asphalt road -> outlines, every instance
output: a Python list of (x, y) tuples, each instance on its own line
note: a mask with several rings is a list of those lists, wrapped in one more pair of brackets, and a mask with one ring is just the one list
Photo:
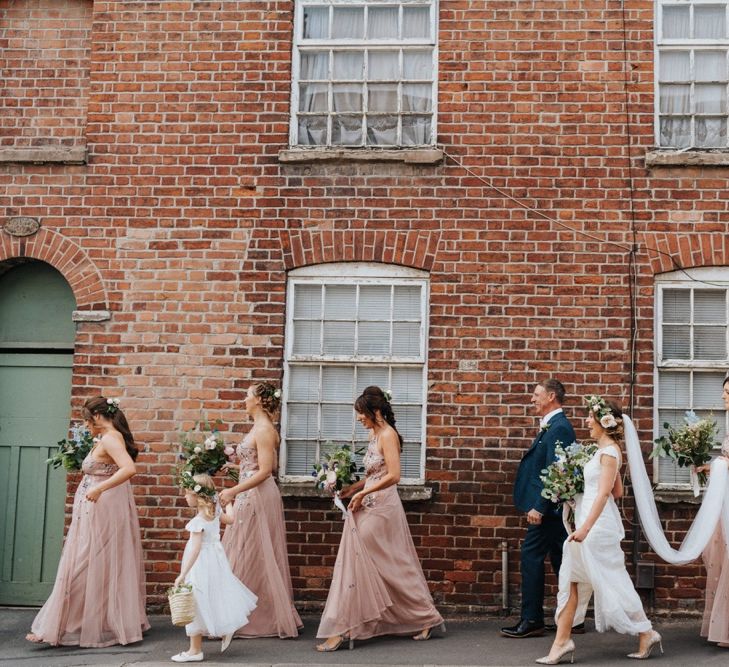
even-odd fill
[[(341, 649), (335, 653), (321, 654), (314, 650), (318, 618), (306, 618), (303, 634), (295, 640), (262, 639), (234, 641), (226, 653), (219, 654), (219, 641), (204, 641), (205, 665), (233, 665), (297, 667), (304, 665), (422, 665), (523, 666), (534, 665), (534, 660), (548, 652), (552, 636), (518, 640), (502, 638), (497, 631), (504, 621), (491, 619), (460, 619), (447, 621), (447, 634), (422, 643), (401, 637), (378, 638), (358, 643), (352, 651)], [(166, 616), (152, 616), (152, 628), (142, 642), (124, 647), (118, 646), (101, 649), (57, 648), (30, 644), (23, 639), (36, 612), (32, 609), (0, 608), (0, 664), (16, 667), (65, 667), (88, 665), (148, 667), (171, 666), (170, 656), (187, 647), (184, 629), (173, 627)], [(698, 636), (699, 620), (656, 622), (656, 629), (664, 635), (664, 655), (654, 654), (650, 662), (658, 667), (729, 666), (729, 650), (710, 645)], [(637, 646), (636, 638), (610, 633), (589, 632), (576, 638), (575, 665), (635, 665), (624, 657)]]

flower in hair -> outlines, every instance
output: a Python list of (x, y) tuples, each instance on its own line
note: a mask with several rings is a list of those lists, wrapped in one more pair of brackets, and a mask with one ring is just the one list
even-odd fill
[(276, 389), (273, 393), (273, 397), (277, 399), (280, 399), (281, 397), (281, 391), (280, 389)]
[(392, 401), (392, 393), (390, 389), (385, 389), (383, 392), (384, 395), (388, 402)]
[(615, 428), (618, 423), (611, 409), (603, 398), (597, 395), (589, 395), (585, 397), (585, 401), (588, 405), (590, 409), (604, 429)]
[(106, 401), (107, 404), (106, 411), (108, 414), (112, 415), (118, 411), (120, 406), (120, 401), (115, 398), (107, 398)]
[(617, 422), (612, 414), (608, 414), (600, 417), (600, 423), (602, 427), (606, 429), (613, 428), (617, 426)]

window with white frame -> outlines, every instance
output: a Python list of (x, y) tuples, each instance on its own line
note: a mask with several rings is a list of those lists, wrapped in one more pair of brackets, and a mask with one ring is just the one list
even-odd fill
[[(665, 434), (664, 423), (681, 427), (686, 410), (692, 410), (700, 417), (710, 417), (718, 423), (720, 442), (726, 437), (728, 416), (722, 400), (722, 384), (729, 371), (729, 269), (702, 268), (691, 270), (691, 276), (706, 283), (689, 280), (683, 272), (674, 272), (658, 277), (656, 283), (656, 367), (654, 409), (654, 424), (655, 438)], [(654, 481), (667, 486), (689, 484), (688, 469), (677, 467), (671, 458), (659, 458)]]
[(727, 148), (727, 118), (729, 114), (727, 103), (727, 86), (729, 82), (729, 13), (727, 0), (659, 0), (657, 4), (656, 41), (657, 103), (656, 141), (659, 147), (672, 148)]
[(295, 3), (291, 140), (291, 145), (321, 147), (384, 147), (425, 146), (434, 144), (437, 80), (437, 50), (436, 46), (437, 0), (303, 0)]
[(362, 263), (313, 265), (290, 272), (288, 281), (286, 339), (282, 417), (282, 474), (291, 481), (310, 479), (313, 463), (319, 460), (323, 448), (349, 443), (360, 449), (366, 448), (369, 433), (354, 419), (353, 401), (369, 384), (391, 389), (397, 427), (404, 440), (401, 459), (401, 482), (418, 483), (424, 480), (428, 281), (426, 272), (396, 266)]

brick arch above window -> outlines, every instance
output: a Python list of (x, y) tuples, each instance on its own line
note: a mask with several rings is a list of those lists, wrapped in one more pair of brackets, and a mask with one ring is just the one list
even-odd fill
[(73, 291), (79, 310), (96, 311), (108, 309), (108, 298), (100, 271), (78, 244), (54, 230), (42, 228), (33, 237), (13, 237), (0, 232), (0, 262), (19, 258), (36, 259), (46, 262), (58, 270), (67, 280)]
[(440, 233), (433, 231), (359, 230), (295, 230), (282, 232), (281, 239), (284, 261), (287, 270), (309, 265), (336, 262), (356, 261), (395, 264), (431, 271), (440, 239)]
[[(685, 269), (698, 267), (725, 266), (729, 265), (729, 237), (715, 232), (713, 233), (693, 233), (689, 234), (657, 233), (646, 236), (646, 247), (653, 275), (655, 275), (677, 270), (679, 266)], [(672, 257), (676, 260), (678, 266), (673, 262)]]

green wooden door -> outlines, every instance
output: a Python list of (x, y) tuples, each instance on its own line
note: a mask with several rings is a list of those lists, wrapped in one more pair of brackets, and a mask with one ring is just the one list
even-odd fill
[(45, 462), (59, 440), (66, 434), (69, 424), (74, 328), (71, 316), (76, 304), (69, 286), (56, 270), (42, 262), (31, 262), (13, 267), (0, 275), (0, 541), (0, 604), (33, 605), (44, 602), (52, 588), (63, 540), (66, 477), (63, 470), (51, 470)]

